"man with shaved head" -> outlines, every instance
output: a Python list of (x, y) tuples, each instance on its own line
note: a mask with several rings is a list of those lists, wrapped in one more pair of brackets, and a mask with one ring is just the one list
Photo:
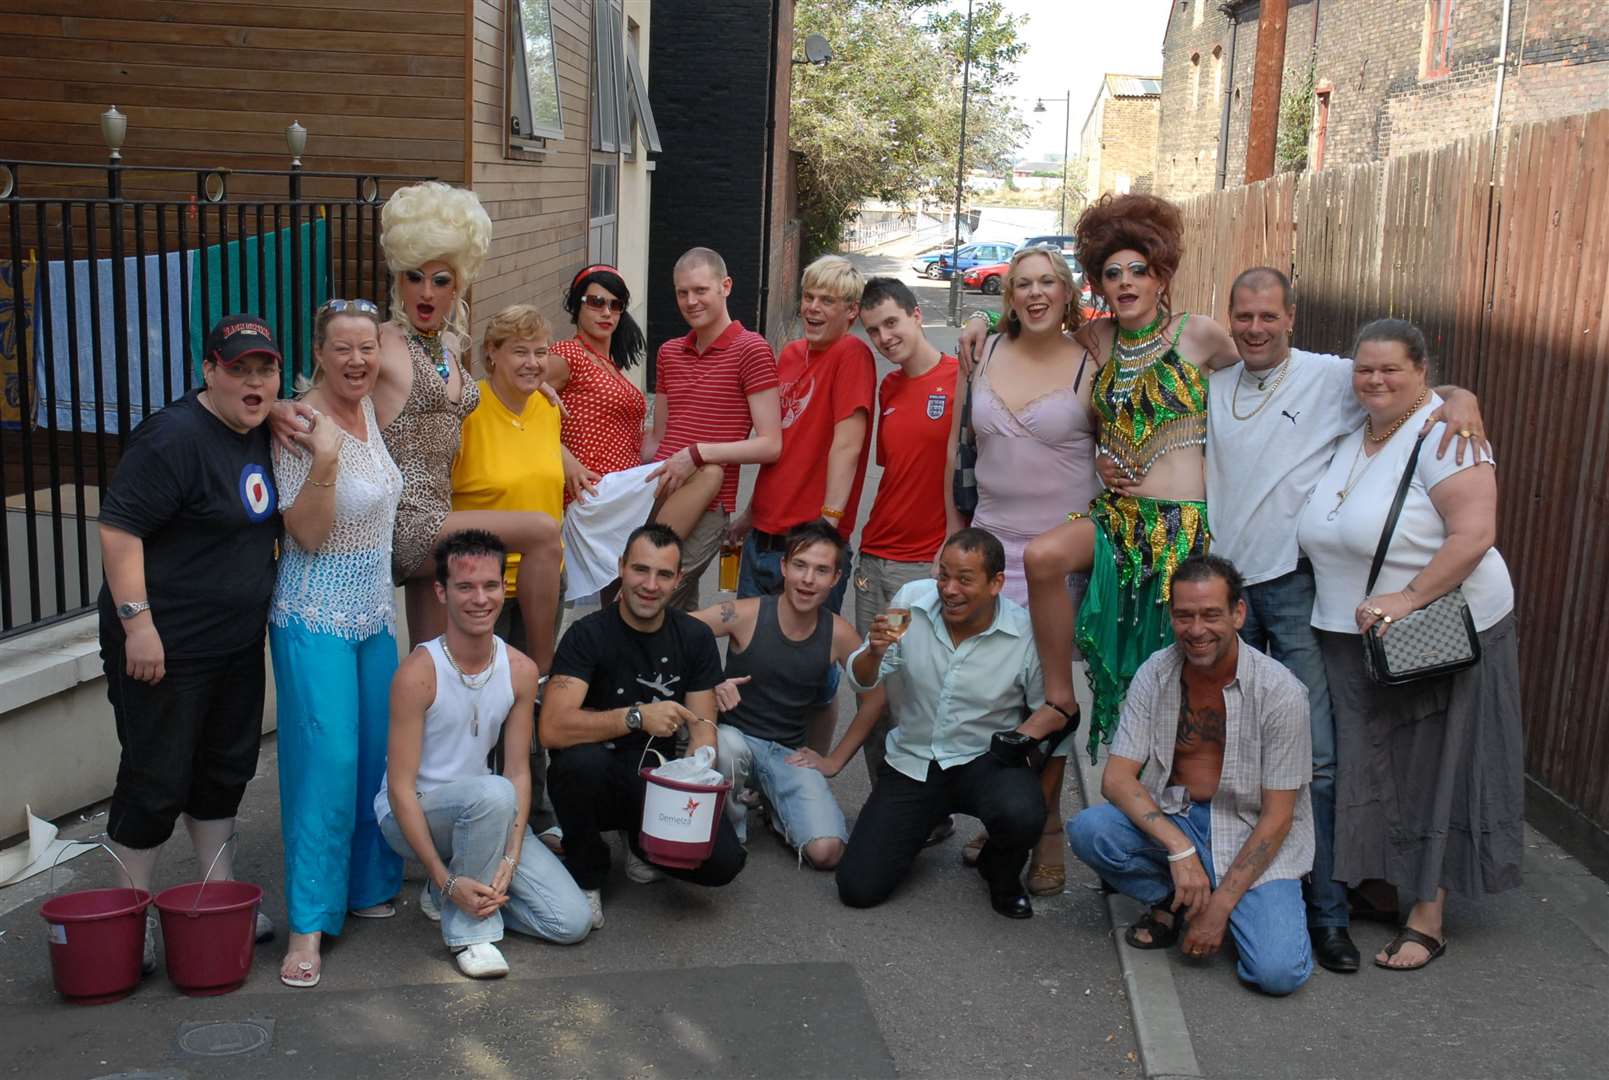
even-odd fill
[(658, 349), (652, 431), (645, 445), (645, 460), (664, 463), (657, 475), (668, 492), (683, 483), (706, 462), (723, 465), (725, 476), (718, 496), (685, 540), (682, 553), (682, 579), (671, 598), (672, 606), (688, 611), (697, 606), (699, 579), (718, 551), (736, 500), (740, 466), (747, 463), (768, 464), (780, 457), (782, 441), (776, 357), (765, 339), (731, 318), (726, 304), (733, 284), (721, 255), (708, 247), (693, 247), (674, 264), (673, 277), (678, 307), (691, 332), (666, 342)]

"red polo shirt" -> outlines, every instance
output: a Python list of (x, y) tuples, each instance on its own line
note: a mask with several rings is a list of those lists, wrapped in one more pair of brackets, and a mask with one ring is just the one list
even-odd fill
[(860, 409), (866, 412), (866, 426), (854, 480), (838, 530), (847, 539), (854, 530), (872, 435), (872, 412), (876, 388), (875, 363), (869, 346), (849, 333), (823, 351), (811, 353), (802, 339), (785, 345), (778, 365), (783, 445), (779, 461), (761, 467), (750, 506), (753, 526), (767, 533), (784, 534), (793, 526), (820, 517), (826, 493), (827, 463), (835, 425)]
[(885, 376), (879, 390), (879, 416), (876, 435), (877, 461), (883, 470), (877, 493), (861, 538), (861, 552), (897, 562), (931, 562), (946, 538), (945, 489), (950, 480), (947, 467), (948, 439), (955, 410), (958, 363), (953, 356), (944, 355), (930, 371), (912, 379), (899, 369)]
[[(735, 319), (702, 354), (697, 351), (696, 332), (666, 341), (658, 350), (656, 366), (656, 393), (664, 395), (667, 411), (665, 434), (652, 460), (661, 461), (692, 443), (731, 443), (749, 438), (753, 426), (748, 396), (778, 386), (777, 362), (768, 343), (761, 335), (746, 330)], [(740, 465), (724, 465), (724, 479), (715, 503), (729, 512), (735, 510)]]

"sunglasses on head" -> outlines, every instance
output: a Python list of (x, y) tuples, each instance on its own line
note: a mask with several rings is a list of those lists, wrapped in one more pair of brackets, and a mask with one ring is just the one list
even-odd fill
[(615, 297), (606, 297), (594, 294), (586, 294), (581, 299), (586, 306), (595, 310), (601, 310), (605, 308), (614, 313), (621, 313), (627, 308), (624, 301)]
[(378, 317), (380, 313), (377, 305), (371, 301), (364, 299), (345, 299), (333, 298), (327, 301), (321, 306), (325, 309), (335, 313), (340, 313), (351, 311)]

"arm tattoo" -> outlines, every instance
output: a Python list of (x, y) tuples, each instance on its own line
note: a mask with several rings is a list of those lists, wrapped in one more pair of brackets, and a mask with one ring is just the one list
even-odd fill
[(1154, 810), (1147, 813), (1142, 816), (1142, 823), (1151, 823), (1162, 819), (1165, 815), (1159, 810)]
[(1242, 876), (1254, 882), (1272, 860), (1276, 850), (1267, 838), (1262, 838), (1255, 846), (1241, 851), (1231, 867), (1229, 876)]
[(557, 675), (549, 678), (547, 685), (547, 690), (562, 689), (567, 688), (577, 685), (577, 680), (570, 676)]
[(720, 603), (719, 613), (720, 621), (724, 624), (734, 622), (737, 616), (736, 613), (735, 602), (730, 600)]

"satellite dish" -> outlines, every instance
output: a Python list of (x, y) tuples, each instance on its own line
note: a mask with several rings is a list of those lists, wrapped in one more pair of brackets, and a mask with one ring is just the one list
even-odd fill
[(805, 39), (804, 48), (806, 59), (810, 64), (821, 65), (828, 63), (833, 57), (831, 46), (825, 37), (818, 33), (811, 33)]

